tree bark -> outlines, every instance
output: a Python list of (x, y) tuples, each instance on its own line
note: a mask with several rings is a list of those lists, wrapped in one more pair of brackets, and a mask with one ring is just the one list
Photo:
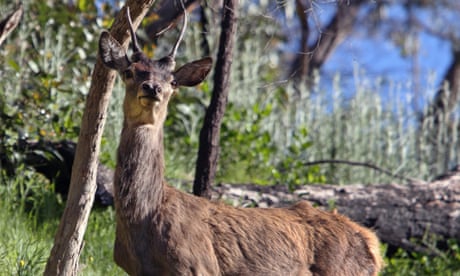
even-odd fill
[[(92, 76), (92, 81), (86, 103), (74, 162), (72, 172), (70, 189), (66, 205), (45, 270), (44, 275), (77, 275), (79, 258), (83, 247), (83, 238), (86, 228), (90, 211), (93, 203), (96, 187), (96, 176), (98, 156), (100, 149), (100, 143), (106, 118), (106, 111), (116, 75), (114, 71), (107, 69), (98, 57)], [(126, 18), (126, 6), (129, 6), (135, 29), (155, 0), (146, 0), (142, 1), (128, 0), (125, 6), (119, 13), (110, 31), (113, 37), (126, 47), (129, 41), (128, 24)]]
[(226, 202), (232, 202), (236, 205), (266, 207), (274, 207), (287, 206), (298, 200), (306, 200), (319, 207), (330, 210), (335, 209), (340, 213), (365, 226), (375, 230), (381, 241), (389, 245), (388, 250), (390, 254), (394, 249), (401, 248), (410, 251), (422, 252), (436, 255), (438, 248), (445, 249), (448, 239), (460, 240), (460, 165), (454, 171), (429, 183), (415, 182), (407, 185), (391, 184), (369, 185), (348, 185), (344, 186), (326, 185), (312, 185), (302, 186), (292, 192), (287, 190), (286, 186), (228, 185), (215, 186), (215, 196)]
[(322, 29), (318, 30), (318, 39), (309, 45), (308, 43), (311, 32), (308, 22), (308, 14), (312, 8), (310, 1), (296, 0), (296, 8), (300, 23), (301, 31), (299, 51), (291, 66), (291, 74), (296, 80), (300, 80), (311, 77), (313, 72), (321, 67), (336, 48), (353, 30), (357, 17), (360, 6), (365, 2), (361, 0), (345, 1), (338, 1), (336, 12), (329, 23)]
[(196, 164), (195, 177), (193, 188), (193, 193), (196, 195), (211, 198), (211, 187), (215, 177), (219, 153), (219, 139), (221, 122), (226, 108), (230, 82), (230, 72), (232, 61), (232, 56), (234, 41), (236, 30), (236, 21), (238, 5), (238, 0), (226, 0), (224, 2), (219, 47), (214, 76), (214, 86), (209, 107), (206, 111), (203, 127), (200, 132), (200, 138), (198, 156)]
[(341, 213), (362, 224), (375, 230), (381, 240), (394, 248), (401, 248), (410, 251), (433, 253), (437, 242), (444, 242), (449, 239), (460, 239), (460, 181), (460, 177), (444, 181), (437, 181), (430, 183), (416, 183), (409, 185), (401, 185), (391, 184), (372, 186), (358, 186), (332, 187), (313, 186), (306, 189), (307, 194), (303, 198), (323, 206), (335, 207)]

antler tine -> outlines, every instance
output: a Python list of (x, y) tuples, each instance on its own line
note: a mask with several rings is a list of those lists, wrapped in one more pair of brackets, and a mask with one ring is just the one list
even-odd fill
[(182, 0), (180, 1), (184, 12), (183, 20), (183, 24), (182, 29), (178, 38), (172, 49), (171, 54), (170, 52), (169, 57), (173, 60), (174, 60), (180, 43), (183, 38), (187, 25), (188, 18), (187, 17), (187, 13), (186, 9)]
[(138, 45), (137, 39), (133, 26), (130, 14), (130, 10), (128, 6), (126, 11), (127, 13), (127, 17), (129, 25), (131, 35), (132, 43), (133, 52), (136, 53), (141, 51)]

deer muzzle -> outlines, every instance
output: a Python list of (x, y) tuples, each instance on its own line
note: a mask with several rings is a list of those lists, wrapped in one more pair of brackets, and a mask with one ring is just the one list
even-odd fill
[(162, 89), (160, 85), (150, 82), (145, 82), (141, 84), (141, 93), (139, 96), (139, 98), (145, 98), (150, 99), (154, 101), (161, 101), (162, 99)]

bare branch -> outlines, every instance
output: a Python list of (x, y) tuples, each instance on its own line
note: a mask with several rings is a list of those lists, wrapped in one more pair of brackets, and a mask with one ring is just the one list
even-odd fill
[(166, 1), (163, 1), (161, 6), (153, 11), (159, 18), (147, 26), (145, 30), (149, 38), (152, 39), (164, 33), (173, 26), (181, 18), (184, 13), (184, 6), (188, 13), (195, 8), (199, 1), (195, 0), (170, 0)]

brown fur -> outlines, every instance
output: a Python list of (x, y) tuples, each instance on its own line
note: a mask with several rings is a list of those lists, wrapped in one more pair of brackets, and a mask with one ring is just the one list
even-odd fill
[(163, 162), (162, 129), (148, 125), (123, 128), (120, 144), (115, 186), (115, 197), (117, 216), (117, 228), (115, 250), (115, 261), (131, 275), (345, 275), (377, 275), (382, 263), (379, 251), (379, 242), (372, 232), (354, 223), (343, 216), (319, 210), (304, 202), (300, 202), (289, 208), (278, 209), (236, 208), (216, 203), (181, 192), (166, 185), (163, 175)]
[[(166, 115), (168, 101), (175, 87), (179, 85), (194, 85), (203, 79), (210, 70), (211, 59), (204, 59), (190, 63), (172, 73), (174, 62), (166, 60), (150, 61), (139, 52), (133, 54), (137, 57), (133, 63), (129, 61), (120, 45), (107, 33), (102, 33), (100, 45), (101, 57), (106, 65), (121, 72), (126, 86), (124, 109), (125, 120), (119, 145), (115, 178), (116, 238), (114, 252), (115, 262), (131, 275), (334, 275), (346, 276), (377, 275), (382, 266), (378, 239), (374, 233), (342, 216), (314, 208), (308, 202), (300, 202), (289, 208), (269, 209), (247, 208), (235, 208), (184, 193), (166, 185), (164, 178), (163, 143), (163, 125)], [(162, 89), (151, 89), (158, 86)]]

